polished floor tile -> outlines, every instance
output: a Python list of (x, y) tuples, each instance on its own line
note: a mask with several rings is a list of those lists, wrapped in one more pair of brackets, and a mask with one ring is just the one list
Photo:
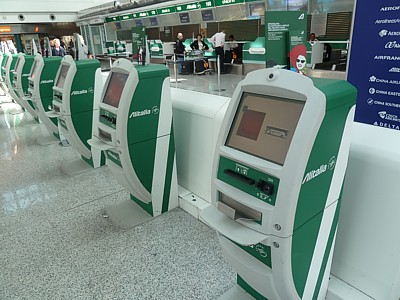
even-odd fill
[(37, 137), (48, 133), (43, 124), (37, 124), (28, 113), (19, 113), (19, 107), (11, 103), (1, 103), (9, 100), (0, 96), (0, 299), (14, 300), (25, 299), (34, 300), (53, 299), (133, 299), (137, 300), (148, 299), (166, 300), (175, 299), (215, 299), (235, 283), (235, 273), (222, 256), (215, 232), (179, 208), (129, 230), (123, 230), (113, 225), (105, 214), (105, 209), (129, 198), (129, 194), (121, 187), (112, 175), (108, 167), (104, 167), (71, 177), (62, 172), (60, 164), (79, 159), (79, 155), (70, 147), (60, 147), (57, 143), (41, 147), (36, 142)]

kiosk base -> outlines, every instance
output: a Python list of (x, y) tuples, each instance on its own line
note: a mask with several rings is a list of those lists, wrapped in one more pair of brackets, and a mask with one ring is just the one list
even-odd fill
[(144, 210), (137, 204), (131, 200), (126, 200), (116, 205), (110, 207), (106, 209), (106, 214), (112, 223), (118, 227), (123, 229), (127, 229), (132, 228), (140, 224), (153, 219), (153, 217)]
[(48, 136), (41, 136), (36, 139), (36, 143), (41, 146), (49, 145), (55, 143), (59, 142), (59, 140), (52, 134)]
[(93, 170), (95, 169), (83, 160), (81, 159), (78, 160), (70, 162), (65, 162), (61, 164), (61, 170), (65, 173), (71, 176), (74, 176), (83, 173)]
[(254, 300), (254, 298), (252, 296), (237, 285), (236, 285), (230, 289), (218, 298), (217, 300)]

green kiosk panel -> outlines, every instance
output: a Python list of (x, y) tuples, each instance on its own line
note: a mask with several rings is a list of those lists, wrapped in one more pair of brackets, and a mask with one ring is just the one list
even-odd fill
[(325, 299), (337, 225), (342, 186), (346, 169), (350, 142), (350, 133), (353, 122), (356, 93), (355, 88), (345, 81), (322, 79), (311, 79), (300, 74), (285, 70), (265, 69), (249, 73), (243, 81), (239, 83), (234, 93), (223, 122), (217, 144), (213, 166), (212, 205), (201, 212), (200, 217), (218, 232), (223, 253), (237, 272), (237, 285), (219, 299), (267, 299), (272, 300)]
[(28, 56), (20, 53), (14, 68), (13, 75), (14, 79), (13, 84), (14, 91), (20, 102), (23, 106), (31, 115), (37, 119), (37, 112), (33, 103), (28, 93), (28, 79), (34, 60), (34, 56)]
[(44, 58), (39, 54), (34, 56), (34, 61), (30, 72), (30, 76), (28, 77), (29, 83), (28, 89), (29, 97), (32, 101), (34, 105), (39, 118), (50, 132), (59, 139), (61, 140), (59, 133), (57, 118), (50, 118), (46, 113), (52, 111), (53, 89), (52, 89), (57, 72), (61, 62), (62, 58), (58, 56), (54, 57)]
[[(117, 59), (113, 65), (102, 94), (100, 106), (100, 113), (93, 139), (89, 142), (92, 146), (102, 150), (106, 153), (108, 165), (119, 182), (131, 195), (132, 201), (128, 201), (134, 211), (131, 218), (130, 227), (143, 222), (150, 217), (157, 216), (178, 206), (176, 165), (175, 158), (175, 147), (172, 123), (172, 107), (170, 91), (169, 71), (164, 65), (154, 65), (136, 66), (126, 59)], [(143, 210), (143, 214), (135, 213)]]
[(8, 93), (11, 98), (22, 107), (24, 107), (23, 103), (19, 100), (19, 98), (15, 93), (13, 86), (14, 77), (12, 71), (14, 70), (18, 57), (18, 55), (11, 54), (7, 54), (7, 58), (3, 69), (2, 70), (6, 87), (7, 87)]

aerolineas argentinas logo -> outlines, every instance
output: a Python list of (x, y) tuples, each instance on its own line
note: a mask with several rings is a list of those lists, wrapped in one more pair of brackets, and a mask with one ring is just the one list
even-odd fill
[(331, 170), (330, 171), (334, 169), (336, 164), (336, 156), (332, 156), (334, 157), (331, 157), (327, 164), (322, 164), (318, 169), (312, 170), (306, 174), (302, 182), (302, 184), (306, 183), (315, 178), (326, 172), (327, 170)]

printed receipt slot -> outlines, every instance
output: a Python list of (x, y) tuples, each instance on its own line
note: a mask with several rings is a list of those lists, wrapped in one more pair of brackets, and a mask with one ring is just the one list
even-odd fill
[(237, 86), (224, 119), (218, 140), (213, 167), (212, 205), (203, 211), (200, 217), (218, 232), (222, 251), (237, 273), (237, 285), (219, 299), (266, 299), (271, 300), (324, 299), (326, 294), (338, 218), (342, 185), (347, 163), (356, 94), (355, 88), (345, 81), (309, 78), (287, 70), (265, 69), (252, 72)]
[(119, 182), (131, 195), (131, 199), (122, 203), (116, 208), (109, 208), (107, 212), (111, 220), (121, 227), (131, 227), (143, 222), (154, 216), (159, 215), (178, 206), (177, 180), (175, 156), (175, 147), (172, 123), (172, 109), (168, 68), (162, 65), (135, 66), (129, 61), (125, 59), (119, 59), (114, 62), (103, 90), (100, 106), (100, 114), (97, 127), (94, 133), (94, 138), (88, 143), (106, 152), (108, 166)]
[[(30, 74), (28, 78), (28, 93), (37, 113), (37, 115), (41, 121), (46, 127), (48, 131), (54, 135), (59, 140), (64, 140), (64, 138), (61, 134), (58, 127), (58, 118), (50, 118), (46, 113), (52, 110), (53, 93), (53, 89), (52, 89), (56, 75), (62, 59), (63, 58), (59, 56), (44, 58), (39, 54), (34, 56), (34, 61), (30, 71)], [(55, 141), (50, 139), (41, 139), (40, 142), (38, 138), (38, 143), (44, 145)]]
[(105, 158), (101, 151), (92, 148), (87, 142), (92, 136), (93, 120), (97, 118), (98, 112), (98, 101), (103, 85), (99, 61), (95, 59), (90, 60), (74, 61), (72, 57), (67, 54), (62, 60), (58, 70), (53, 88), (53, 111), (46, 114), (51, 117), (57, 117), (60, 125), (59, 128), (62, 134), (72, 146), (81, 156), (82, 160), (67, 163), (62, 165), (63, 171), (70, 175), (78, 174), (101, 166), (105, 164)]
[(37, 112), (30, 97), (28, 97), (28, 78), (30, 75), (31, 68), (34, 61), (34, 56), (28, 56), (24, 54), (20, 53), (18, 56), (17, 61), (14, 68), (13, 75), (13, 86), (15, 94), (18, 98), (20, 104), (22, 104), (25, 109), (38, 121)]

